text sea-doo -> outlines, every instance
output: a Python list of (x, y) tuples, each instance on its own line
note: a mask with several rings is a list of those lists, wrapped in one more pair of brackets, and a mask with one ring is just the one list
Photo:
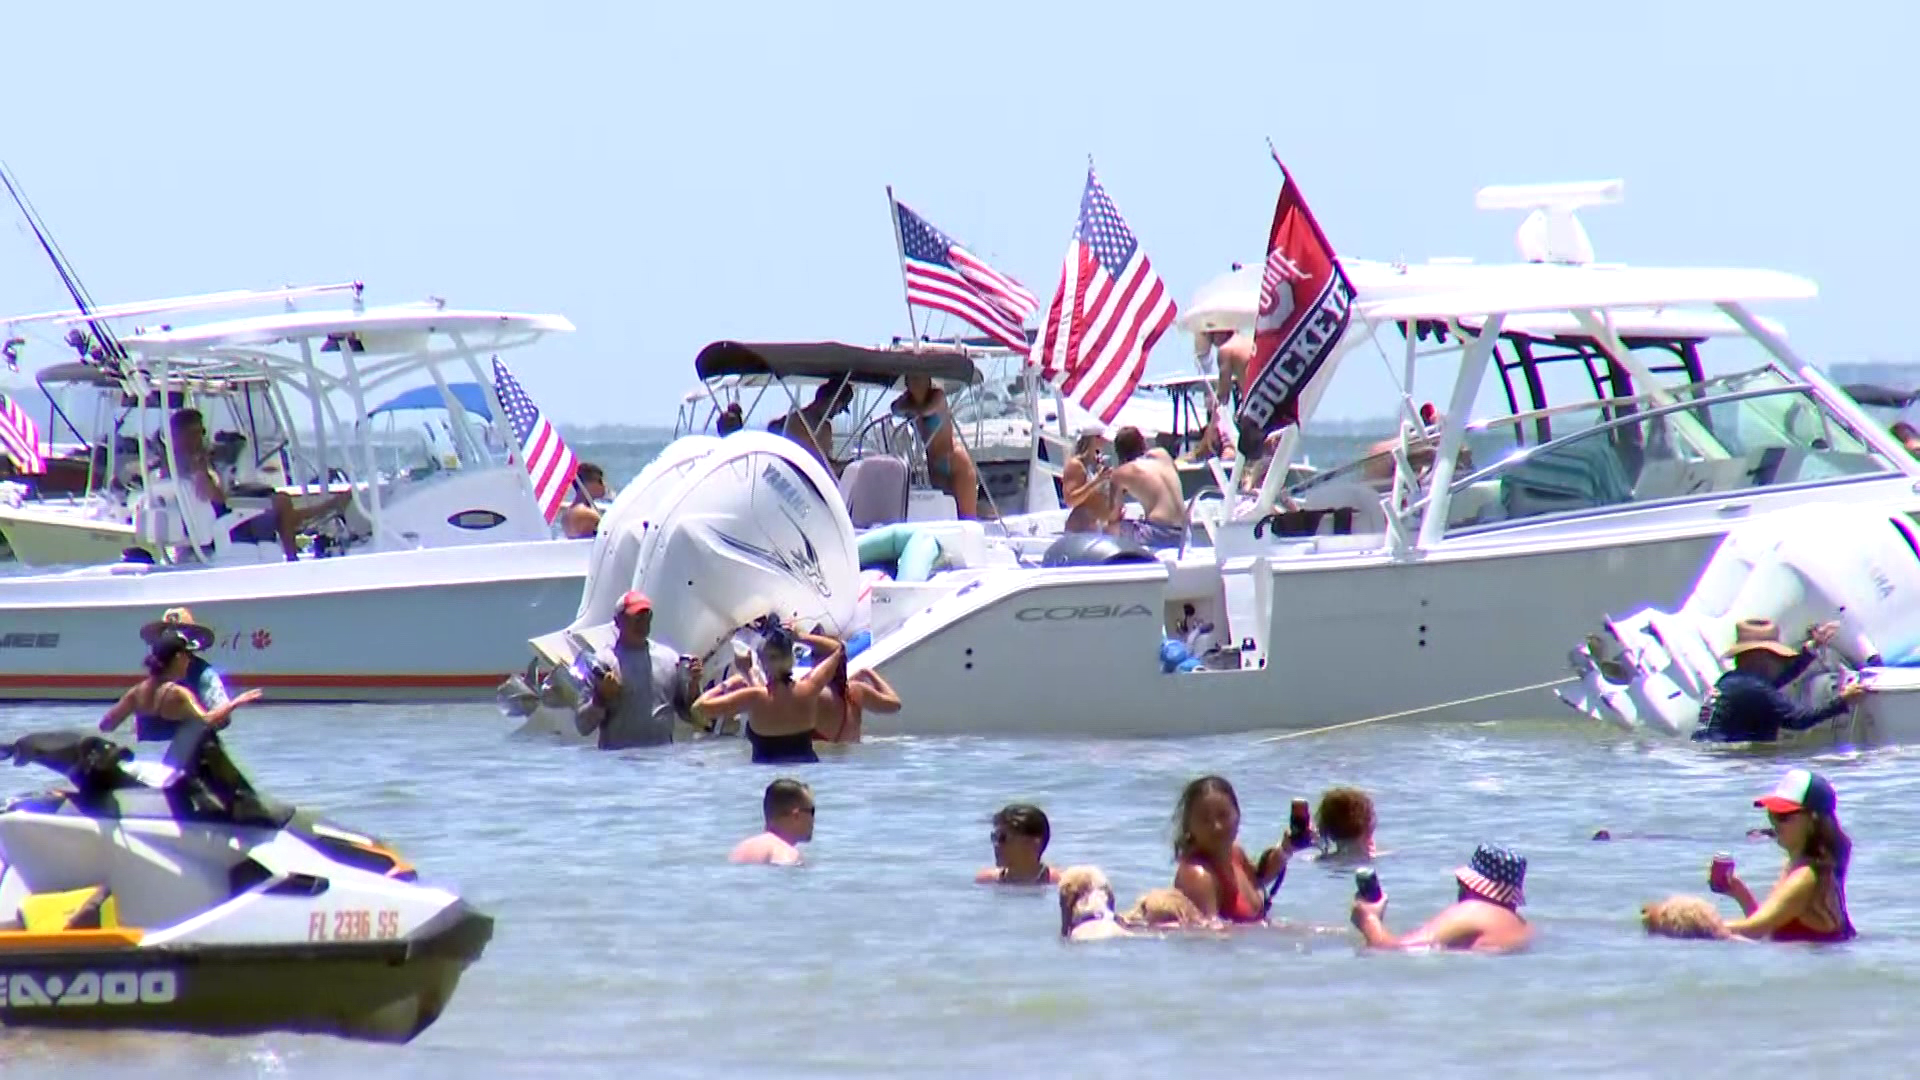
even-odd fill
[(131, 752), (93, 733), (57, 731), (30, 734), (0, 748), (16, 765), (39, 764), (62, 774), (72, 787), (12, 798), (0, 811), (0, 1022), (6, 1025), (165, 1030), (218, 1034), (288, 1031), (407, 1043), (439, 1018), (466, 967), (479, 957), (492, 934), (492, 920), (449, 892), (417, 884), (415, 870), (380, 841), (321, 821), (255, 792), (204, 723), (184, 724), (160, 762), (133, 761)]

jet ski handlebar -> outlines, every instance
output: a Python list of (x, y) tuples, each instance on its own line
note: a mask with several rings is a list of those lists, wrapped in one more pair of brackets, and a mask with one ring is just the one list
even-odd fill
[(92, 732), (55, 730), (28, 734), (4, 745), (7, 757), (17, 766), (39, 765), (62, 775), (82, 790), (109, 789), (123, 782), (122, 763), (132, 759), (132, 752), (119, 744)]

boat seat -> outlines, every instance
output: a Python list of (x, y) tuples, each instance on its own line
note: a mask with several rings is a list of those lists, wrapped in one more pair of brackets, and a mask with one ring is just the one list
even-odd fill
[(31, 894), (22, 899), (19, 909), (20, 928), (30, 933), (50, 933), (70, 930), (118, 928), (117, 904), (106, 886), (97, 885), (60, 892)]
[(195, 545), (198, 536), (199, 543), (222, 547), (229, 543), (231, 529), (266, 512), (266, 508), (229, 510), (226, 514), (216, 516), (210, 503), (169, 479), (156, 479), (143, 493), (133, 508), (133, 522), (137, 538), (144, 542), (169, 548)]
[(1615, 449), (1603, 439), (1588, 439), (1570, 443), (1520, 462), (1500, 479), (1501, 502), (1509, 520), (1627, 503), (1633, 496), (1632, 484)]
[(889, 455), (874, 455), (859, 458), (847, 464), (839, 480), (839, 488), (854, 527), (863, 529), (906, 521), (909, 495), (909, 467), (904, 459)]

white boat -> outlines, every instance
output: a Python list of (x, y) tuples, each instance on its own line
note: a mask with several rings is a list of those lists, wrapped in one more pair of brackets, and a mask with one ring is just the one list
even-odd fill
[(1907, 513), (1866, 506), (1811, 503), (1739, 525), (1726, 535), (1680, 607), (1670, 612), (1651, 607), (1604, 621), (1569, 657), (1579, 683), (1556, 693), (1580, 714), (1642, 737), (1687, 739), (1698, 729), (1702, 707), (1720, 676), (1732, 666), (1721, 655), (1735, 642), (1737, 622), (1750, 618), (1771, 618), (1790, 642), (1811, 626), (1831, 620), (1841, 623), (1841, 633), (1813, 666), (1785, 689), (1804, 706), (1831, 701), (1836, 676), (1858, 665), (1866, 693), (1856, 707), (1808, 731), (1782, 734), (1787, 743), (1905, 743), (1920, 740), (1920, 614), (1920, 529)]
[(29, 479), (32, 495), (0, 493), (0, 529), (17, 561), (34, 568), (106, 564), (120, 561), (128, 549), (144, 547), (134, 533), (129, 490), (140, 484), (140, 457), (159, 448), (157, 429), (172, 408), (199, 408), (214, 423), (218, 454), (234, 479), (284, 486), (289, 479), (277, 408), (264, 375), (207, 365), (175, 371), (163, 386), (147, 379), (143, 393), (120, 376), (120, 365), (109, 344), (94, 340), (94, 334), (139, 331), (132, 321), (213, 309), (271, 304), (292, 312), (300, 301), (336, 294), (361, 295), (361, 285), (355, 282), (261, 290), (239, 290), (94, 308), (36, 313), (0, 319), (0, 333), (18, 345), (27, 340), (16, 336), (42, 324), (68, 328), (66, 342), (82, 359), (41, 368), (34, 378), (49, 407), (50, 419), (80, 442), (77, 453), (49, 461), (47, 473)]
[[(1751, 314), (1752, 305), (1810, 299), (1817, 287), (1799, 276), (1765, 270), (1632, 268), (1568, 261), (1479, 268), (1447, 264), (1432, 273), (1354, 273), (1360, 299), (1339, 356), (1396, 328), (1405, 336), (1402, 408), (1409, 413), (1434, 375), (1451, 375), (1434, 432), (1406, 425), (1381, 477), (1339, 468), (1283, 494), (1276, 469), (1253, 501), (1196, 513), (1213, 546), (1153, 554), (1100, 552), (1101, 565), (955, 567), (926, 581), (872, 586), (872, 644), (852, 665), (879, 669), (907, 703), (900, 713), (869, 720), (872, 732), (1151, 736), (1311, 728), (1411, 712), (1439, 721), (1553, 716), (1551, 686), (1566, 679), (1566, 649), (1597, 611), (1624, 611), (1679, 594), (1731, 526), (1814, 500), (1891, 511), (1920, 510), (1920, 467), (1882, 428), (1789, 349), (1778, 327)], [(1706, 376), (1700, 350), (1712, 340), (1758, 346), (1763, 361), (1730, 375)], [(1157, 657), (1164, 642), (1184, 633), (1210, 649), (1200, 671), (1165, 673)], [(1510, 404), (1507, 416), (1475, 423), (1468, 416), (1489, 370), (1498, 374)], [(1548, 401), (1547, 374), (1572, 370), (1591, 390), (1586, 401)], [(1579, 188), (1544, 189), (1533, 222), (1561, 214)], [(1547, 230), (1547, 253), (1584, 250), (1561, 224)], [(1309, 426), (1322, 381), (1300, 403)], [(1277, 457), (1288, 462), (1299, 428), (1290, 428)], [(1420, 448), (1432, 446), (1430, 472), (1416, 466)]]
[(211, 506), (145, 465), (134, 515), (136, 534), (166, 559), (1, 579), (0, 699), (113, 699), (138, 672), (139, 628), (168, 607), (186, 605), (219, 635), (208, 657), (234, 685), (265, 688), (275, 701), (484, 698), (504, 672), (519, 668), (525, 639), (564, 621), (577, 607), (591, 541), (554, 540), (518, 458), (497, 463), (476, 445), (461, 450), (472, 466), (380, 477), (365, 420), (372, 395), (427, 378), (442, 390), (456, 442), (476, 438), (457, 397), (445, 392), (450, 374), (493, 387), (486, 358), (573, 328), (562, 316), (445, 309), (437, 303), (354, 309), (283, 313), (125, 336), (131, 383), (164, 385), (172, 372), (218, 365), (247, 369), (269, 377), (284, 416), (300, 400), (311, 425), (313, 444), (289, 429), (289, 452), (297, 461), (345, 461), (336, 489), (351, 492), (351, 504), (324, 551), (287, 562), (277, 542), (245, 543), (229, 538), (229, 528), (265, 510), (265, 500), (230, 491), (231, 511), (217, 520)]

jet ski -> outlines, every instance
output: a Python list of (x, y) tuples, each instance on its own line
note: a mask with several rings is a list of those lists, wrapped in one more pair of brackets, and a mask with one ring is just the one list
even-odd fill
[(439, 1018), (465, 969), (479, 958), (492, 935), (493, 921), (450, 892), (420, 884), (415, 869), (379, 839), (321, 821), (254, 790), (204, 722), (184, 723), (159, 761), (134, 760), (132, 751), (92, 731), (42, 731), (0, 745), (0, 760), (42, 766), (62, 775), (70, 786), (12, 798), (0, 810), (0, 1026), (118, 1028), (237, 1035), (272, 1031), (325, 1034), (381, 1042), (408, 1043)]

